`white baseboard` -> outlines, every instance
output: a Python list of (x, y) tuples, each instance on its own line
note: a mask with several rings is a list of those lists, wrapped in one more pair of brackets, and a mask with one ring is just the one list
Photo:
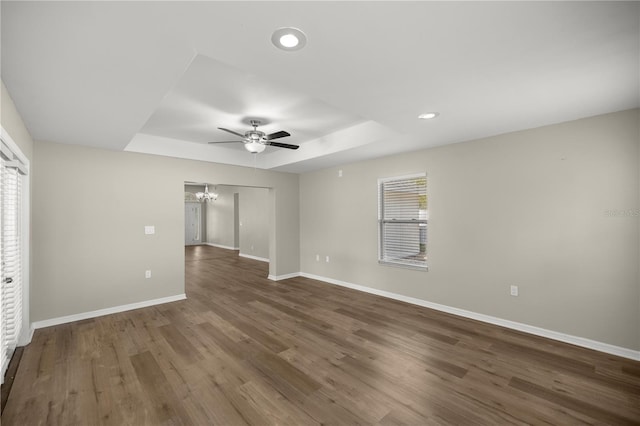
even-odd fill
[(87, 312), (70, 315), (46, 320), (38, 321), (32, 323), (32, 328), (36, 329), (58, 325), (66, 323), (88, 319), (121, 312), (148, 307), (152, 306), (186, 299), (186, 295), (185, 293), (177, 295), (155, 299), (123, 305)]
[(228, 246), (211, 243), (203, 243), (203, 245), (204, 245), (221, 248), (231, 250), (239, 250), (239, 247), (236, 247), (236, 248)]
[(521, 323), (461, 309), (427, 301), (386, 291), (363, 286), (317, 275), (301, 272), (300, 276), (356, 290), (389, 298), (424, 307), (504, 327), (539, 336), (622, 357), (640, 361), (640, 351), (634, 350), (563, 333), (545, 329)]
[(277, 275), (271, 275), (271, 273), (268, 277), (269, 280), (276, 281), (303, 276), (301, 272), (296, 272), (294, 273), (286, 274), (275, 276)]
[(268, 258), (264, 258), (251, 255), (242, 253), (239, 253), (239, 256), (242, 257), (260, 261), (269, 263), (269, 259)]

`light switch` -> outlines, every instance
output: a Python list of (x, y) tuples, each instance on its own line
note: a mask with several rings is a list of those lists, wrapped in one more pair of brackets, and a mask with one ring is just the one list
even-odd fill
[(150, 235), (155, 234), (155, 226), (145, 226), (145, 235)]

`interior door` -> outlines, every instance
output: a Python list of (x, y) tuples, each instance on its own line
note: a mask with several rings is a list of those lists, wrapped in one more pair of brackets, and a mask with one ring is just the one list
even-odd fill
[(196, 245), (202, 243), (202, 222), (201, 209), (202, 207), (200, 203), (187, 202), (185, 205), (185, 245)]

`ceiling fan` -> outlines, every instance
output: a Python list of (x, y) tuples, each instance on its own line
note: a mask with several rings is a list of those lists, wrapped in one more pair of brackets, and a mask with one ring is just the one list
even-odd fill
[(287, 131), (279, 131), (268, 135), (261, 131), (257, 131), (257, 127), (261, 124), (260, 120), (250, 120), (250, 123), (253, 129), (248, 131), (243, 134), (224, 128), (219, 127), (219, 129), (235, 135), (243, 139), (242, 140), (214, 142), (209, 142), (210, 144), (225, 143), (234, 143), (243, 142), (246, 150), (254, 154), (263, 152), (267, 146), (271, 146), (290, 149), (299, 149), (298, 145), (287, 144), (273, 141), (275, 139), (291, 136)]

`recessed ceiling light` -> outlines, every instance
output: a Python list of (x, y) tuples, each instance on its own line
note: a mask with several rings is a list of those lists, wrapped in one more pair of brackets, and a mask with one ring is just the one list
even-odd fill
[(421, 114), (417, 117), (420, 119), (426, 119), (424, 120), (436, 118), (440, 114), (437, 112), (431, 112), (427, 113)]
[(282, 36), (281, 36), (279, 40), (280, 44), (285, 47), (290, 48), (296, 47), (299, 43), (299, 39), (293, 34), (286, 34)]
[(306, 44), (306, 35), (299, 29), (291, 27), (286, 27), (275, 30), (271, 38), (272, 43), (281, 50), (290, 51), (301, 50)]

